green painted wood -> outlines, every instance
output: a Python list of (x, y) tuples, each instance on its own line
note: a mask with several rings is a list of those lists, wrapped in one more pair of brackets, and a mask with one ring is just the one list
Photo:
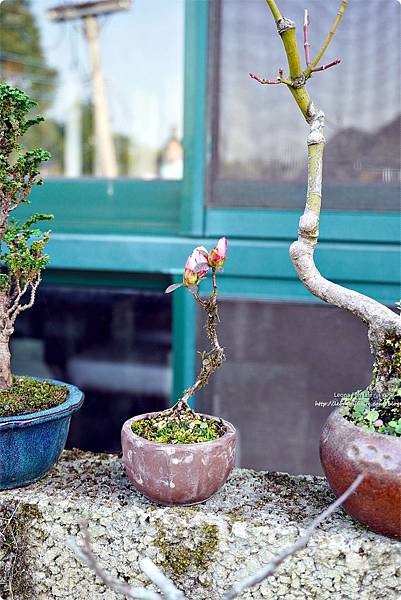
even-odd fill
[[(176, 402), (182, 395), (184, 390), (193, 384), (195, 379), (195, 358), (196, 336), (196, 308), (195, 303), (190, 293), (184, 289), (174, 291), (172, 300), (173, 304), (173, 390), (171, 399), (172, 403)], [(189, 402), (191, 407), (195, 409), (196, 399), (193, 397)], [(175, 276), (172, 281), (177, 282), (182, 278)]]
[(31, 196), (32, 204), (20, 206), (17, 217), (21, 220), (34, 212), (52, 213), (56, 217), (51, 227), (55, 232), (108, 234), (113, 233), (134, 233), (173, 234), (178, 231), (180, 214), (180, 198), (182, 183), (178, 181), (147, 181), (123, 179), (109, 180), (94, 178), (84, 179), (48, 179), (43, 186), (37, 187), (33, 190)]
[(184, 174), (180, 232), (184, 235), (202, 235), (204, 226), (205, 153), (206, 128), (205, 123), (206, 116), (208, 35), (208, 2), (202, 1), (187, 0), (185, 7), (185, 54), (184, 95)]
[[(296, 211), (247, 209), (236, 208), (226, 209), (208, 209), (206, 216), (206, 235), (211, 236), (219, 236), (223, 235), (248, 238), (275, 240), (290, 240), (295, 239), (301, 210)], [(361, 242), (366, 243), (373, 242), (386, 244), (391, 243), (399, 243), (401, 235), (401, 218), (399, 212), (354, 212), (322, 211), (319, 237), (320, 241)]]
[[(187, 257), (195, 245), (204, 244), (209, 247), (216, 241), (204, 238), (195, 239), (164, 236), (140, 236), (72, 234), (54, 234), (48, 246), (52, 268), (61, 269), (79, 269), (84, 270), (173, 274), (181, 273)], [(385, 283), (395, 283), (399, 281), (400, 254), (398, 245), (360, 244), (341, 244), (321, 242), (316, 250), (316, 262), (325, 275), (332, 278), (350, 281), (369, 281)], [(264, 278), (296, 278), (288, 253), (289, 243), (280, 241), (248, 240), (230, 239), (229, 246), (229, 258), (224, 269), (231, 275)]]

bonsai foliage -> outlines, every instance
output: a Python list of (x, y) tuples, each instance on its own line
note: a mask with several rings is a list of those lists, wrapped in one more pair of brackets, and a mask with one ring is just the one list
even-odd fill
[(367, 296), (332, 282), (321, 275), (314, 262), (314, 252), (318, 239), (321, 204), (322, 171), (325, 140), (324, 135), (325, 114), (312, 102), (307, 89), (307, 83), (315, 72), (323, 71), (338, 64), (341, 60), (337, 59), (325, 65), (319, 64), (331, 41), (346, 9), (347, 0), (343, 0), (330, 31), (317, 55), (311, 60), (309, 34), (309, 16), (306, 10), (303, 27), (305, 59), (306, 67), (302, 68), (297, 42), (295, 23), (282, 15), (275, 0), (266, 0), (275, 21), (287, 57), (289, 74), (285, 75), (283, 69), (279, 69), (279, 73), (277, 79), (263, 79), (253, 74), (249, 75), (263, 84), (283, 84), (288, 88), (310, 128), (307, 139), (308, 157), (308, 181), (306, 202), (304, 212), (299, 221), (298, 238), (290, 247), (290, 255), (296, 271), (301, 281), (310, 292), (325, 302), (335, 305), (357, 316), (367, 325), (370, 346), (374, 361), (373, 377), (369, 389), (369, 404), (367, 411), (375, 404), (385, 425), (390, 422), (397, 423), (401, 415), (401, 405), (399, 401), (399, 390), (401, 386), (401, 317), (382, 304)]
[[(188, 258), (184, 269), (183, 280), (182, 284), (174, 284), (166, 289), (167, 294), (183, 286), (187, 288), (199, 305), (206, 312), (206, 332), (212, 346), (210, 352), (201, 352), (202, 365), (195, 383), (186, 390), (175, 406), (179, 408), (187, 404), (192, 395), (207, 384), (212, 373), (220, 367), (225, 359), (225, 353), (219, 342), (217, 334), (218, 313), (217, 296), (218, 292), (216, 275), (217, 271), (221, 271), (226, 259), (228, 240), (224, 237), (219, 239), (216, 246), (210, 252), (203, 246), (195, 248)], [(212, 291), (207, 301), (199, 296), (199, 285), (206, 276), (211, 269), (212, 281)]]
[(22, 203), (29, 203), (28, 198), (33, 185), (41, 185), (40, 166), (43, 161), (49, 160), (51, 154), (40, 148), (24, 151), (19, 142), (20, 138), (32, 127), (43, 121), (43, 117), (28, 118), (28, 114), (37, 105), (23, 92), (5, 83), (0, 83), (0, 196), (1, 200), (0, 217), (1, 266), (0, 281), (0, 387), (7, 388), (12, 384), (10, 361), (9, 341), (14, 329), (14, 324), (18, 315), (34, 305), (36, 292), (41, 279), (41, 272), (48, 262), (48, 256), (43, 252), (51, 232), (41, 233), (36, 224), (51, 219), (53, 215), (35, 214), (22, 224), (12, 219), (12, 213)]

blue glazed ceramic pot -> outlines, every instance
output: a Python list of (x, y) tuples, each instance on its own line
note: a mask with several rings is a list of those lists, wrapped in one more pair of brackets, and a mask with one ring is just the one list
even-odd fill
[(55, 407), (38, 412), (16, 416), (0, 418), (0, 490), (22, 487), (36, 481), (45, 476), (58, 459), (65, 446), (72, 414), (81, 407), (84, 399), (84, 393), (75, 386), (60, 381), (47, 379), (50, 383), (62, 385), (68, 388), (68, 395), (66, 401)]

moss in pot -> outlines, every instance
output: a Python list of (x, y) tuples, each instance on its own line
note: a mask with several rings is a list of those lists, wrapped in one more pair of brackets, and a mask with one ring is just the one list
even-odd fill
[[(190, 398), (207, 383), (210, 377), (225, 361), (225, 353), (219, 342), (217, 332), (218, 315), (217, 292), (217, 271), (221, 269), (226, 259), (227, 239), (222, 237), (209, 253), (204, 247), (197, 247), (188, 258), (184, 270), (183, 283), (170, 286), (165, 292), (170, 293), (183, 286), (188, 290), (206, 314), (206, 331), (211, 344), (211, 351), (201, 353), (202, 365), (195, 383), (186, 390), (174, 406), (162, 412), (137, 416), (125, 422), (122, 431), (123, 459), (128, 476), (134, 487), (152, 501), (166, 505), (189, 505), (204, 501), (213, 495), (226, 481), (234, 465), (236, 441), (236, 431), (232, 424), (221, 419), (193, 411), (188, 403)], [(206, 300), (199, 295), (199, 284), (211, 271), (212, 291)]]
[[(309, 41), (309, 15), (305, 9), (303, 27), (306, 68), (303, 68), (298, 47), (295, 22), (282, 14), (277, 0), (266, 0), (282, 42), (288, 60), (288, 75), (280, 68), (277, 79), (267, 79), (251, 74), (254, 79), (265, 85), (276, 84), (287, 87), (309, 127), (307, 139), (308, 167), (306, 200), (304, 211), (299, 221), (298, 238), (290, 247), (290, 257), (300, 280), (311, 293), (321, 300), (351, 313), (365, 323), (374, 364), (372, 382), (364, 396), (364, 404), (339, 408), (331, 414), (324, 427), (320, 440), (320, 455), (323, 468), (329, 483), (336, 496), (340, 496), (360, 473), (365, 479), (343, 505), (347, 512), (374, 531), (390, 536), (401, 538), (401, 407), (400, 399), (401, 377), (401, 318), (396, 312), (372, 298), (331, 281), (320, 273), (315, 263), (314, 254), (318, 242), (322, 199), (322, 184), (325, 118), (324, 112), (314, 104), (308, 89), (310, 79), (340, 64), (340, 58), (325, 64), (320, 64), (346, 10), (347, 0), (342, 1), (330, 31), (319, 51), (312, 59)], [(337, 96), (340, 117), (343, 105), (341, 103), (347, 83), (343, 80)], [(354, 128), (358, 128), (358, 97), (356, 99)], [(361, 89), (361, 99), (366, 90)], [(366, 81), (365, 87), (373, 84)]]
[(22, 224), (11, 218), (18, 206), (24, 203), (29, 204), (29, 195), (34, 185), (41, 185), (40, 168), (42, 162), (49, 160), (50, 154), (41, 148), (25, 151), (19, 142), (27, 130), (44, 120), (40, 115), (29, 119), (29, 113), (37, 105), (24, 92), (6, 83), (0, 83), (0, 90), (0, 257), (0, 490), (23, 486), (43, 477), (58, 458), (64, 447), (72, 413), (80, 407), (83, 401), (83, 394), (75, 387), (61, 382), (12, 375), (11, 368), (10, 341), (17, 317), (34, 304), (42, 272), (50, 259), (44, 250), (50, 236), (50, 231), (42, 232), (37, 227), (38, 223), (52, 219), (52, 215), (35, 213)]

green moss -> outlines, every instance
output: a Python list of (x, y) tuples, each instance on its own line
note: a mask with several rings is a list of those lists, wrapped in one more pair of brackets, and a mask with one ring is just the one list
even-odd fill
[(9, 389), (0, 389), (0, 418), (38, 412), (47, 409), (60, 405), (66, 400), (68, 393), (68, 389), (64, 386), (55, 385), (45, 381), (41, 381), (25, 377), (13, 376), (13, 384)]
[(29, 553), (29, 541), (30, 533), (35, 526), (35, 521), (42, 520), (42, 514), (36, 505), (26, 503), (10, 502), (0, 508), (0, 598), (15, 598), (21, 600), (29, 600), (35, 597), (30, 573), (31, 569), (31, 559)]
[(200, 536), (199, 541), (191, 548), (185, 545), (181, 537), (170, 537), (165, 530), (160, 529), (158, 538), (155, 543), (162, 550), (164, 557), (161, 566), (168, 571), (178, 576), (184, 575), (192, 568), (199, 572), (205, 571), (208, 567), (218, 546), (219, 536), (218, 526), (206, 523), (200, 530), (197, 529), (193, 531), (193, 537)]
[(225, 432), (225, 427), (222, 421), (217, 419), (209, 419), (201, 415), (189, 410), (188, 412), (181, 413), (177, 415), (173, 414), (167, 416), (161, 412), (154, 417), (148, 417), (142, 420), (134, 422), (131, 426), (132, 430), (135, 434), (148, 440), (161, 443), (178, 444), (186, 444), (211, 441), (220, 438)]

